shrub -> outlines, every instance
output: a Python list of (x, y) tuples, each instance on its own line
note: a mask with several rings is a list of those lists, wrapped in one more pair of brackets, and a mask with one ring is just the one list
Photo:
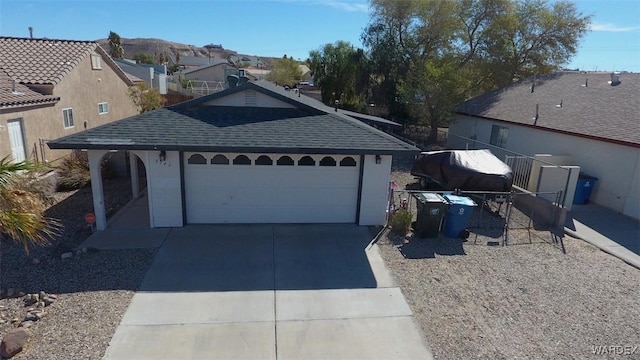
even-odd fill
[(393, 230), (397, 233), (401, 235), (406, 235), (409, 231), (411, 227), (412, 219), (412, 213), (407, 210), (403, 209), (399, 209), (392, 214), (389, 219), (389, 224)]
[(58, 167), (57, 171), (58, 179), (57, 178), (58, 186), (58, 190), (75, 190), (83, 187), (90, 182), (90, 172), (87, 152), (73, 151), (70, 156), (66, 157)]

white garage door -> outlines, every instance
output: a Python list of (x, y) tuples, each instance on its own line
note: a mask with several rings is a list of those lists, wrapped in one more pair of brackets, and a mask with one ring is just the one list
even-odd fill
[(203, 223), (352, 223), (356, 222), (359, 175), (359, 156), (321, 155), (306, 156), (300, 155), (185, 153), (185, 186), (187, 222), (192, 224)]

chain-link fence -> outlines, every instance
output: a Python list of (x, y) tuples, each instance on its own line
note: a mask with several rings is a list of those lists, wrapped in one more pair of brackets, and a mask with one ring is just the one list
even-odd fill
[[(530, 243), (539, 240), (550, 243), (565, 251), (560, 230), (564, 228), (563, 209), (558, 205), (563, 191), (539, 193), (515, 192), (497, 192), (459, 191), (454, 194), (470, 198), (476, 204), (468, 221), (464, 235), (475, 244), (481, 241), (490, 245), (504, 245)], [(419, 206), (415, 194), (426, 192), (414, 190), (399, 190), (391, 189), (388, 212), (390, 216), (400, 209), (407, 209), (413, 216), (414, 223), (413, 227), (419, 226), (417, 219)], [(436, 192), (426, 191), (441, 195), (452, 192)], [(443, 217), (456, 215), (448, 213)], [(445, 237), (441, 232), (438, 237)]]

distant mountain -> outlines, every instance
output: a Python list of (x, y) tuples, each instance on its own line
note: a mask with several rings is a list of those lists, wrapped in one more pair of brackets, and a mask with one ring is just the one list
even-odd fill
[[(236, 51), (224, 49), (219, 45), (210, 45), (206, 47), (200, 47), (193, 45), (188, 45), (159, 39), (145, 38), (132, 38), (134, 39), (121, 38), (121, 43), (124, 49), (124, 58), (132, 58), (137, 54), (146, 54), (153, 55), (156, 59), (163, 53), (171, 59), (175, 59), (177, 54), (181, 56), (209, 57), (209, 56), (217, 58), (226, 59), (230, 57), (235, 61), (239, 59), (256, 58), (256, 55), (250, 55), (238, 54)], [(100, 39), (95, 41), (109, 53), (109, 45), (107, 39)], [(269, 67), (273, 59), (269, 57), (259, 57), (266, 66)]]

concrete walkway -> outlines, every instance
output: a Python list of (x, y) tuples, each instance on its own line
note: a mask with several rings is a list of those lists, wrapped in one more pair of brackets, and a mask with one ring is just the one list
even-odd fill
[(612, 255), (617, 257), (640, 270), (640, 223), (625, 216), (594, 204), (587, 204), (585, 205), (573, 205), (572, 210), (568, 213), (565, 225), (565, 232), (570, 236), (582, 239), (598, 247), (602, 250)]
[(164, 240), (138, 292), (134, 296), (106, 352), (105, 359), (409, 359), (431, 359), (432, 355), (406, 301), (380, 256), (377, 246), (368, 246), (372, 238), (367, 228), (351, 225), (192, 225), (156, 234)]

